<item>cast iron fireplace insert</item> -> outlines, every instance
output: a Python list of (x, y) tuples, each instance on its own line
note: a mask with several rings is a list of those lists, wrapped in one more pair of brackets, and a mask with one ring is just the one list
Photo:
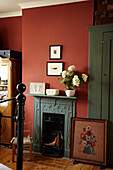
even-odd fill
[(42, 154), (47, 156), (58, 157), (63, 157), (64, 155), (64, 115), (59, 114), (43, 113), (43, 124), (42, 128), (43, 126), (42, 133)]

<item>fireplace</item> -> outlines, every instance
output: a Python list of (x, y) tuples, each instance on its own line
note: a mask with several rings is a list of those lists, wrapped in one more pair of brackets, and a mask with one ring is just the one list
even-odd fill
[(48, 156), (59, 157), (63, 157), (64, 155), (64, 115), (59, 114), (43, 113), (43, 117), (42, 132), (42, 154)]
[[(45, 150), (47, 151), (49, 146), (46, 145), (54, 142), (55, 139), (58, 135), (60, 138), (61, 145), (55, 148), (56, 147), (52, 147), (53, 149), (53, 154), (55, 149), (58, 150), (58, 148), (62, 156), (69, 158), (70, 156), (70, 142), (71, 122), (71, 117), (75, 117), (76, 115), (76, 97), (57, 96), (39, 95), (34, 95), (36, 94), (33, 95), (34, 99), (34, 113), (33, 132), (33, 151), (36, 152), (40, 152), (46, 155)], [(46, 131), (47, 134), (45, 134), (44, 129), (51, 121), (49, 123), (49, 119), (50, 120), (54, 119), (54, 115), (56, 119), (56, 125), (55, 127), (54, 128), (54, 124), (51, 124), (53, 130), (52, 134), (54, 135), (52, 137), (48, 138), (46, 137), (49, 135)], [(59, 120), (61, 121), (61, 125), (60, 125), (62, 128), (55, 129), (56, 126), (57, 126), (58, 128), (57, 122), (58, 124)], [(45, 120), (44, 127), (43, 129), (43, 124), (44, 118)], [(56, 157), (59, 156), (57, 152)], [(46, 120), (45, 118), (47, 118), (47, 120)]]

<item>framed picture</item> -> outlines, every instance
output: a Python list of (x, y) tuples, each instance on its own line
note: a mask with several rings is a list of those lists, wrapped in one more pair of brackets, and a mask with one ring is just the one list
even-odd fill
[(97, 119), (76, 118), (72, 118), (71, 123), (71, 135), (70, 152), (71, 158), (75, 159), (75, 161), (77, 161), (93, 163), (101, 165), (106, 165), (106, 160), (107, 142), (107, 120)]
[(64, 69), (64, 63), (62, 62), (47, 62), (47, 76), (59, 76), (60, 74)]
[(29, 82), (29, 94), (45, 94), (45, 83), (41, 82)]
[(60, 45), (52, 45), (49, 47), (50, 59), (54, 60), (52, 59), (58, 60), (56, 59), (61, 59), (62, 57), (62, 46)]

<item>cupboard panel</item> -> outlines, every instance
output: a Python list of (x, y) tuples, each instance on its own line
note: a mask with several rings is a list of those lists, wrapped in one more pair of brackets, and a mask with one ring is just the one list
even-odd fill
[[(89, 31), (90, 38), (89, 41), (89, 76), (88, 95), (88, 117), (90, 118), (94, 118), (107, 119), (108, 121), (108, 154), (107, 156), (108, 164), (113, 166), (113, 25), (105, 25), (101, 26), (96, 26), (88, 27)], [(99, 48), (97, 51), (97, 47)]]

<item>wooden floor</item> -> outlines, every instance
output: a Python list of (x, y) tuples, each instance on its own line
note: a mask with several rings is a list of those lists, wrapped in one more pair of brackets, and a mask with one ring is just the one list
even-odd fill
[[(79, 163), (75, 165), (74, 165), (72, 160), (64, 158), (55, 158), (43, 156), (42, 155), (37, 153), (33, 153), (32, 156), (32, 161), (29, 161), (29, 156), (27, 155), (25, 155), (23, 159), (24, 159), (23, 164), (23, 170), (39, 170), (37, 169), (44, 170), (61, 170), (59, 169), (66, 170), (97, 170), (101, 169), (97, 166), (90, 165), (86, 164)], [(12, 153), (12, 149), (8, 148), (9, 147), (0, 146), (0, 163), (14, 170), (16, 170), (16, 159), (14, 163), (13, 164), (11, 159)], [(113, 169), (109, 168), (106, 168), (106, 170), (113, 170)]]

